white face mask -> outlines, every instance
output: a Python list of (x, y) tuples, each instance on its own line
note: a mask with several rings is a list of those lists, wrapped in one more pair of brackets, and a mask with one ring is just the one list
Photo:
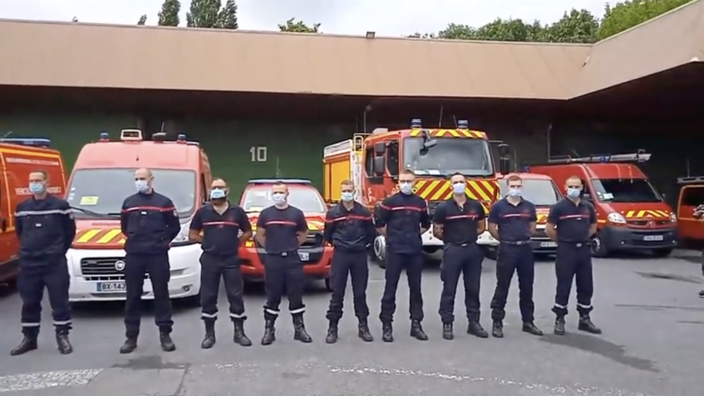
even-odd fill
[(276, 204), (274, 205), (280, 206), (286, 203), (286, 197), (284, 193), (278, 193), (278, 192), (272, 194), (272, 201)]

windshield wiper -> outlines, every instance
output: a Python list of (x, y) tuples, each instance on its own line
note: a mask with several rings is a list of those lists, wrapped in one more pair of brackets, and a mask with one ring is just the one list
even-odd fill
[(103, 217), (107, 217), (111, 218), (120, 216), (120, 213), (112, 213), (114, 212), (102, 213), (93, 211), (81, 208), (71, 206), (71, 209), (78, 212), (92, 216)]

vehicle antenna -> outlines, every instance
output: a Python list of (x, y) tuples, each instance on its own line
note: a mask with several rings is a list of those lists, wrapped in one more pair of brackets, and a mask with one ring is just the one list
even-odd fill
[(442, 128), (442, 124), (443, 114), (444, 106), (442, 105), (440, 106), (439, 119), (439, 123), (438, 128)]

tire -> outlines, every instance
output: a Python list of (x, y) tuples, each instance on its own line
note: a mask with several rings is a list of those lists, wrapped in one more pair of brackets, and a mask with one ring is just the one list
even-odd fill
[(600, 232), (597, 233), (592, 239), (590, 244), (590, 248), (592, 257), (599, 258), (603, 258), (608, 256), (609, 252), (603, 242), (602, 237)]
[(386, 267), (385, 261), (386, 259), (386, 244), (384, 236), (377, 236), (373, 244), (373, 252), (374, 260), (378, 266), (382, 269)]
[(653, 249), (652, 252), (653, 255), (658, 258), (662, 258), (667, 257), (673, 252), (674, 248), (660, 248), (658, 249)]

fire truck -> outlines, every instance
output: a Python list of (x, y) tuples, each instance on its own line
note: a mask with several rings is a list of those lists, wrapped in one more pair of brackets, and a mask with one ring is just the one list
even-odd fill
[[(500, 196), (491, 144), (498, 143), (500, 173), (507, 173), (510, 168), (509, 146), (499, 141), (489, 141), (486, 133), (469, 129), (467, 120), (458, 120), (456, 129), (424, 129), (420, 119), (412, 119), (410, 129), (390, 130), (386, 128), (377, 128), (371, 133), (356, 133), (352, 138), (325, 147), (323, 155), (324, 179), (324, 198), (329, 203), (337, 203), (340, 199), (340, 183), (348, 178), (357, 186), (355, 199), (373, 210), (382, 200), (398, 191), (398, 177), (401, 170), (410, 169), (416, 174), (414, 193), (427, 201), (431, 216), (441, 202), (451, 198), (453, 192), (448, 177), (457, 172), (467, 176), (466, 195), (483, 203), (486, 213), (492, 205)], [(383, 267), (386, 255), (386, 242), (384, 236), (378, 236), (373, 244), (372, 257)], [(428, 253), (434, 253), (442, 247), (443, 242), (432, 235), (432, 229), (422, 235), (424, 250)], [(484, 246), (495, 246), (499, 243), (486, 232), (479, 236), (477, 243)]]

